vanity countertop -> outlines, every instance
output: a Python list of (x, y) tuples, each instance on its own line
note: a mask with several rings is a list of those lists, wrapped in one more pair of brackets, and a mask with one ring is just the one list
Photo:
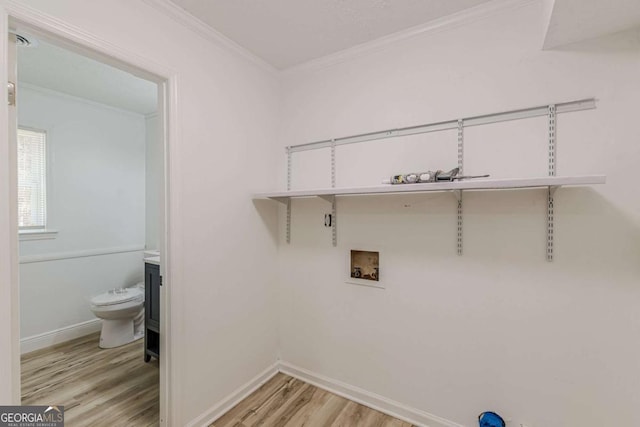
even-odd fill
[(160, 265), (160, 256), (151, 256), (149, 257), (145, 257), (143, 262), (151, 264)]

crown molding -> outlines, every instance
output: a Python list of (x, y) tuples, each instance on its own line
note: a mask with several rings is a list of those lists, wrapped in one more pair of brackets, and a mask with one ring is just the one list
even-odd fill
[(287, 75), (296, 73), (321, 69), (347, 61), (369, 53), (384, 49), (391, 45), (420, 35), (445, 31), (480, 20), (501, 12), (518, 8), (541, 1), (539, 0), (492, 0), (486, 3), (449, 15), (367, 42), (346, 49), (281, 70), (278, 69), (246, 48), (238, 44), (215, 29), (169, 0), (141, 0), (146, 4), (163, 13), (196, 33), (202, 37), (220, 46), (249, 60), (270, 73)]
[(486, 3), (449, 15), (367, 42), (315, 59), (287, 68), (281, 72), (286, 75), (317, 70), (335, 65), (388, 47), (399, 42), (429, 33), (437, 33), (466, 25), (508, 10), (518, 9), (541, 0), (492, 0)]
[(199, 19), (169, 0), (141, 0), (146, 4), (159, 11), (202, 37), (231, 52), (239, 55), (257, 65), (264, 70), (274, 74), (278, 74), (279, 70), (261, 58), (216, 30), (211, 26)]

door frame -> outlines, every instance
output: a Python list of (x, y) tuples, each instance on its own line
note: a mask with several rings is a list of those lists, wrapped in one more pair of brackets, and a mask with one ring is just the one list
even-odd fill
[[(179, 393), (175, 359), (177, 342), (179, 335), (170, 333), (180, 329), (180, 316), (176, 315), (178, 304), (174, 299), (175, 293), (173, 284), (178, 282), (178, 267), (172, 262), (179, 252), (175, 246), (179, 239), (175, 238), (178, 209), (178, 204), (174, 202), (172, 189), (177, 177), (175, 148), (178, 144), (178, 73), (154, 61), (124, 49), (112, 43), (13, 0), (0, 1), (0, 81), (7, 82), (9, 30), (18, 30), (53, 41), (57, 45), (64, 47), (157, 83), (159, 90), (158, 104), (164, 142), (164, 187), (161, 217), (159, 223), (164, 225), (164, 232), (160, 233), (161, 267), (163, 282), (161, 297), (161, 331), (160, 386), (160, 426), (177, 425), (180, 416), (177, 404)], [(19, 256), (17, 216), (17, 187), (17, 178), (16, 153), (11, 148), (9, 132), (0, 132), (0, 206), (7, 206), (0, 213), (0, 314), (0, 342), (0, 349), (10, 349), (9, 355), (5, 350), (0, 352), (0, 378), (12, 378), (0, 387), (0, 404), (20, 404), (21, 398), (20, 354), (19, 277)], [(0, 128), (8, 129), (10, 116), (8, 105), (0, 101)]]

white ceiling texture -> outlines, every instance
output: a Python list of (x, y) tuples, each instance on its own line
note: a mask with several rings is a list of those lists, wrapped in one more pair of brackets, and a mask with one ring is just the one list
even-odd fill
[(284, 69), (404, 30), (490, 1), (487, 0), (256, 0), (170, 0), (175, 4), (211, 27), (279, 69)]
[[(214, 29), (278, 69), (285, 69), (406, 30), (473, 8), (481, 8), (502, 2), (506, 4), (518, 0), (146, 0), (152, 4), (169, 4), (176, 9)], [(157, 110), (157, 89), (155, 84), (118, 69), (40, 40), (37, 47), (20, 47), (18, 59), (19, 81), (84, 98), (115, 107), (143, 114), (151, 114)], [(544, 47), (549, 48), (640, 26), (640, 0), (541, 0), (546, 9)]]
[(34, 45), (26, 47), (22, 46), (18, 48), (18, 77), (19, 83), (24, 83), (86, 99), (113, 107), (145, 115), (155, 113), (157, 109), (157, 85), (121, 70), (41, 40), (36, 40), (32, 37), (27, 35), (28, 39), (35, 41)]

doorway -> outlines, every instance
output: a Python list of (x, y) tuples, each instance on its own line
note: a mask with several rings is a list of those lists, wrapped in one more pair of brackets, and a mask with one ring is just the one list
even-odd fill
[[(38, 40), (86, 57), (152, 82), (157, 85), (157, 98), (158, 112), (154, 118), (158, 121), (158, 135), (163, 152), (160, 156), (163, 177), (158, 195), (157, 236), (157, 247), (160, 253), (160, 271), (166, 286), (169, 276), (168, 261), (168, 202), (169, 198), (168, 169), (169, 135), (168, 118), (173, 116), (175, 108), (169, 101), (170, 88), (175, 84), (175, 76), (147, 64), (139, 58), (129, 58), (114, 47), (105, 43), (88, 40), (85, 35), (75, 34), (66, 28), (62, 37), (62, 30), (49, 23), (39, 21), (39, 17), (32, 17), (22, 14), (19, 19), (9, 19), (11, 33), (26, 33)], [(162, 355), (159, 365), (160, 389), (160, 425), (166, 425), (168, 421), (169, 402), (170, 342), (168, 323), (170, 318), (169, 294), (164, 285), (161, 294), (161, 308), (165, 315), (161, 316), (160, 333), (160, 351)], [(19, 402), (20, 394), (20, 315), (15, 311), (11, 316), (12, 343), (12, 393), (14, 402)], [(17, 245), (13, 244), (10, 261), (12, 269), (11, 292), (12, 307), (16, 308), (20, 291), (18, 276), (19, 255)], [(18, 120), (10, 107), (8, 113), (8, 124), (17, 130)], [(8, 198), (13, 211), (17, 211), (18, 195), (16, 190)], [(9, 165), (15, 165), (17, 161), (17, 149), (9, 149)], [(17, 168), (9, 166), (13, 183), (17, 185)], [(23, 126), (26, 131), (36, 132), (43, 130), (30, 126)], [(132, 247), (127, 251), (126, 244), (119, 248), (127, 253), (135, 251)], [(12, 228), (17, 235), (18, 227), (15, 223)], [(9, 138), (15, 142), (16, 137), (14, 132)], [(15, 48), (10, 41), (8, 52)], [(93, 254), (86, 253), (84, 258), (91, 258)], [(64, 214), (51, 212), (55, 216)], [(67, 255), (74, 251), (66, 251)], [(140, 361), (144, 357), (140, 353)]]

